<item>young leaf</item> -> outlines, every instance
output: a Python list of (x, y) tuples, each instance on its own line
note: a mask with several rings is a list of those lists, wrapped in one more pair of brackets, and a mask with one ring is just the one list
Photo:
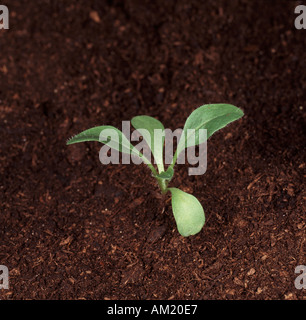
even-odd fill
[(134, 147), (120, 130), (112, 126), (107, 125), (105, 126), (100, 126), (89, 129), (82, 132), (76, 135), (67, 141), (67, 145), (88, 141), (97, 141), (103, 143), (111, 148), (127, 154), (132, 154), (138, 156), (143, 159), (144, 163), (151, 165), (150, 161), (140, 152)]
[[(227, 104), (208, 104), (200, 107), (193, 111), (187, 119), (185, 123), (184, 127), (177, 149), (174, 159), (175, 162), (177, 157), (181, 151), (188, 147), (197, 145), (204, 142), (199, 135), (199, 129), (207, 129), (207, 139), (220, 129), (224, 127), (228, 124), (240, 118), (244, 115), (243, 111), (233, 105)], [(187, 129), (193, 129), (195, 134), (188, 133)]]
[(176, 188), (167, 188), (171, 191), (172, 197), (172, 208), (175, 220), (176, 220), (177, 228), (180, 234), (185, 237), (196, 234), (196, 233), (200, 232), (205, 222), (205, 216), (203, 208), (199, 201), (194, 196)]
[(100, 126), (89, 129), (82, 132), (76, 135), (67, 141), (67, 145), (81, 142), (90, 141), (97, 141), (105, 144), (112, 148), (120, 151), (121, 152), (129, 154), (133, 152), (133, 146), (123, 134), (120, 130), (112, 126), (106, 125), (108, 126)]
[[(137, 116), (132, 118), (131, 122), (134, 128), (139, 131), (139, 133), (143, 135), (144, 140), (146, 141), (149, 146), (151, 150), (158, 168), (159, 173), (164, 172), (163, 155), (163, 149), (165, 137), (164, 136), (164, 127), (162, 123), (158, 120), (149, 116), (143, 115), (141, 116)], [(160, 134), (160, 143), (155, 142), (156, 135), (154, 136), (155, 132)], [(141, 129), (145, 129), (147, 131), (141, 131)]]
[(172, 167), (170, 167), (166, 170), (168, 171), (162, 172), (159, 174), (154, 177), (160, 178), (166, 180), (171, 180), (174, 174), (174, 171)]

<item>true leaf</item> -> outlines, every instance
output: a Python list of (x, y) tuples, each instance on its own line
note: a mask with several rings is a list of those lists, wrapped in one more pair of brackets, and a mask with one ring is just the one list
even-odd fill
[[(233, 105), (227, 104), (208, 104), (200, 107), (193, 111), (187, 119), (185, 123), (183, 131), (177, 148), (176, 155), (177, 157), (181, 151), (188, 147), (197, 145), (206, 141), (199, 134), (199, 129), (207, 129), (207, 139), (211, 136), (217, 131), (232, 122), (241, 118), (244, 114), (242, 110), (238, 108)], [(188, 129), (194, 129), (194, 133), (192, 136), (192, 132), (188, 134)]]
[[(139, 131), (142, 136), (149, 146), (151, 150), (158, 168), (159, 173), (164, 172), (163, 157), (163, 149), (165, 137), (164, 136), (164, 127), (162, 123), (158, 120), (149, 116), (144, 115), (138, 116), (132, 118), (131, 122), (134, 128)], [(161, 143), (155, 146), (155, 140), (156, 134), (154, 137), (155, 130), (159, 130), (159, 134), (161, 134), (160, 139)], [(145, 129), (147, 131), (142, 131), (141, 129)]]
[(160, 178), (166, 180), (171, 180), (174, 174), (174, 171), (172, 167), (170, 167), (166, 170), (168, 171), (162, 172), (159, 174), (155, 176), (158, 178)]
[(200, 232), (205, 222), (205, 216), (203, 208), (199, 201), (194, 196), (176, 188), (167, 188), (171, 191), (172, 197), (172, 208), (178, 231), (182, 236), (186, 237)]
[(97, 141), (103, 143), (111, 148), (112, 148), (124, 153), (131, 154), (141, 157), (146, 164), (150, 162), (134, 147), (120, 130), (112, 126), (107, 125), (105, 126), (100, 126), (89, 129), (82, 132), (76, 135), (67, 141), (67, 145), (88, 141)]

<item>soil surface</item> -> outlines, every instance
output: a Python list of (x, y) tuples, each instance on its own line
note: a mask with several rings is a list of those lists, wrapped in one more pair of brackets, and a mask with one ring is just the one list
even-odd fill
[[(294, 8), (302, 2), (286, 1), (209, 0), (205, 1), (95, 1), (91, 0), (63, 1), (5, 1), (10, 11), (10, 30), (0, 30), (0, 264), (9, 267), (10, 285), (8, 290), (0, 290), (0, 299), (306, 299), (305, 290), (296, 290), (294, 283), (296, 266), (305, 264), (306, 230), (304, 193), (305, 152), (306, 30), (296, 30)], [(177, 165), (171, 185), (195, 195), (203, 205), (206, 215), (206, 224), (199, 234), (185, 239), (177, 233), (169, 196), (163, 199), (148, 169), (143, 165), (102, 165), (99, 160), (100, 144), (95, 142), (66, 146), (67, 138), (93, 126), (108, 124), (121, 128), (121, 122), (140, 114), (156, 117), (172, 130), (183, 127), (186, 118), (196, 108), (204, 103), (231, 103), (243, 109), (246, 116), (213, 135), (208, 141), (208, 168), (204, 176), (188, 176), (188, 165)]]

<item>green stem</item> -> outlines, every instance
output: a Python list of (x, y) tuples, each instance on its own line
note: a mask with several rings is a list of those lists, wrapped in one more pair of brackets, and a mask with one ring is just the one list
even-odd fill
[(162, 194), (166, 194), (167, 192), (167, 188), (168, 184), (167, 180), (163, 179), (162, 179), (155, 177), (161, 190)]
[(171, 166), (172, 170), (177, 160), (178, 154), (177, 156), (177, 151), (176, 151), (173, 157), (171, 164), (169, 166), (170, 168)]

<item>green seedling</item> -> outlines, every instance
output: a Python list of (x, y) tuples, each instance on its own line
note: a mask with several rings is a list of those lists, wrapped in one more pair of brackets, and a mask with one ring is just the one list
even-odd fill
[[(174, 167), (177, 161), (179, 154), (187, 148), (199, 145), (204, 142), (200, 135), (200, 129), (206, 129), (206, 139), (212, 136), (215, 132), (243, 116), (243, 111), (233, 105), (227, 104), (210, 104), (201, 106), (192, 112), (186, 121), (172, 161), (165, 170), (163, 153), (165, 140), (164, 135), (165, 129), (162, 123), (158, 120), (149, 116), (144, 115), (134, 117), (131, 121), (134, 128), (142, 134), (143, 138), (149, 146), (153, 155), (157, 169), (155, 167), (147, 157), (134, 147), (122, 132), (116, 128), (111, 126), (99, 126), (84, 131), (78, 134), (67, 141), (68, 145), (81, 142), (90, 141), (98, 141), (106, 145), (112, 149), (141, 158), (142, 162), (148, 166), (157, 182), (163, 194), (170, 192), (172, 208), (178, 231), (181, 235), (185, 237), (196, 234), (203, 228), (205, 221), (205, 216), (203, 208), (197, 198), (177, 188), (169, 187), (168, 186), (174, 175)], [(111, 140), (108, 133), (109, 129), (114, 131), (118, 136), (118, 141)], [(161, 139), (155, 143), (156, 135), (154, 134), (157, 130), (160, 134)], [(193, 137), (189, 136), (189, 131), (194, 132)]]

